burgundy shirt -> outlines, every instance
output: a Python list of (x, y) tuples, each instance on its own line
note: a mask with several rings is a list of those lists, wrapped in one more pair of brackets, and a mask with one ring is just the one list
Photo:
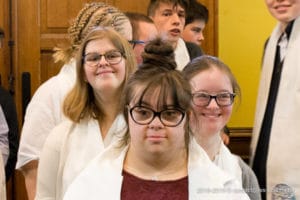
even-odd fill
[(145, 180), (137, 177), (123, 170), (122, 175), (123, 173), (123, 180), (121, 192), (121, 200), (188, 200), (188, 176), (182, 178), (177, 180), (167, 181), (161, 181)]

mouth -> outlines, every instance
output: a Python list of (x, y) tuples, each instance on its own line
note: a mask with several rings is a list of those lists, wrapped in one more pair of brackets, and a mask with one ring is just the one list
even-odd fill
[(284, 12), (291, 6), (289, 5), (276, 5), (278, 6), (274, 6), (274, 9), (279, 12)]
[(221, 114), (215, 113), (202, 113), (202, 117), (203, 116), (207, 118), (217, 118), (221, 116)]
[(166, 136), (158, 135), (149, 135), (145, 138), (147, 138), (147, 140), (154, 142), (158, 142), (163, 140), (166, 139)]
[(180, 36), (181, 32), (180, 29), (174, 28), (176, 29), (171, 29), (170, 32), (171, 35), (174, 36)]
[(100, 76), (102, 75), (111, 74), (115, 72), (111, 70), (103, 70), (98, 72), (97, 71), (97, 75), (101, 75)]

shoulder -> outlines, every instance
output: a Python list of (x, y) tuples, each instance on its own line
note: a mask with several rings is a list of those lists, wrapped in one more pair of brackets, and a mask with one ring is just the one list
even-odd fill
[(195, 58), (204, 54), (201, 48), (199, 48), (201, 47), (193, 43), (189, 42), (185, 42), (185, 44), (189, 54), (191, 60)]
[(55, 96), (53, 97), (57, 98), (57, 95), (65, 95), (71, 88), (74, 85), (76, 73), (75, 66), (75, 62), (70, 62), (72, 63), (65, 64), (62, 68), (58, 74), (52, 77), (45, 82), (38, 88), (33, 97), (32, 100), (37, 100), (46, 99), (50, 97), (51, 96)]
[(242, 171), (242, 184), (244, 189), (250, 198), (250, 199), (257, 200), (261, 199), (260, 193), (260, 189), (257, 178), (253, 171), (248, 164), (243, 161), (239, 156), (237, 156), (240, 167)]
[(66, 119), (52, 129), (47, 138), (45, 142), (45, 146), (60, 146), (66, 139), (69, 134), (72, 133), (72, 132), (76, 126), (76, 124), (70, 120)]
[(128, 147), (118, 147), (117, 143), (114, 144), (103, 152), (102, 152), (89, 163), (85, 168), (76, 178), (68, 188), (63, 199), (68, 200), (76, 200), (85, 199), (88, 194), (90, 199), (97, 199), (103, 195), (109, 199), (118, 199), (121, 191), (122, 181), (122, 173), (121, 175), (124, 160)]

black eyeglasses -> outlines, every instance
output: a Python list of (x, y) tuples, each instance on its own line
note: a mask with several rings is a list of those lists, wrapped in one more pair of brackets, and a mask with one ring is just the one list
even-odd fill
[(141, 44), (144, 45), (147, 43), (145, 41), (139, 40), (129, 40), (131, 41), (127, 41), (131, 44), (132, 44), (133, 50), (137, 44)]
[(161, 123), (165, 126), (171, 127), (175, 127), (179, 125), (182, 121), (185, 115), (185, 113), (183, 110), (175, 108), (162, 110), (163, 111), (157, 112), (155, 111), (150, 108), (142, 106), (135, 106), (129, 109), (130, 115), (134, 122), (140, 125), (145, 125), (149, 124), (153, 121), (156, 116), (160, 119)]
[(104, 56), (105, 60), (110, 64), (117, 64), (121, 62), (123, 54), (121, 52), (114, 50), (113, 51), (109, 51), (104, 54), (94, 53), (89, 53), (85, 55), (84, 56), (83, 60), (85, 64), (89, 66), (94, 68), (94, 67), (98, 66), (101, 60), (102, 56)]
[(215, 95), (211, 95), (207, 93), (203, 92), (197, 92), (191, 95), (193, 96), (192, 100), (195, 106), (208, 106), (213, 98), (216, 102), (218, 106), (223, 107), (228, 106), (233, 104), (234, 98), (236, 94), (227, 92), (221, 93)]

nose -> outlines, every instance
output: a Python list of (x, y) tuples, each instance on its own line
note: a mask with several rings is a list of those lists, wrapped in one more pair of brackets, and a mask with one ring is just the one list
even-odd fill
[(154, 118), (149, 125), (149, 128), (153, 129), (157, 130), (155, 129), (160, 129), (164, 126), (161, 121), (159, 117), (160, 116), (155, 116)]
[(219, 107), (216, 100), (216, 97), (213, 98), (212, 97), (208, 105), (207, 104), (207, 108), (214, 108)]
[(172, 16), (172, 22), (173, 24), (178, 26), (180, 23), (180, 18), (177, 13), (174, 13)]
[(106, 60), (104, 55), (101, 55), (100, 59), (98, 64), (101, 65), (105, 65), (109, 64)]
[(203, 34), (202, 31), (199, 35), (198, 40), (201, 42), (205, 39)]

